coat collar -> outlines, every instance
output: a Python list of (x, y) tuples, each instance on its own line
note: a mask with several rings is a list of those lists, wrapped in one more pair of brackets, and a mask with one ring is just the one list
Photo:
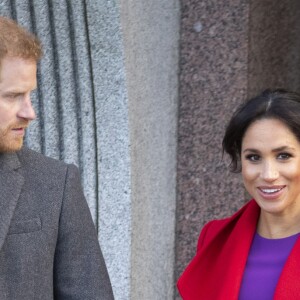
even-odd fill
[(21, 170), (21, 164), (18, 158), (17, 153), (9, 153), (5, 154), (0, 154), (0, 249), (1, 249), (5, 240), (15, 208), (17, 204), (24, 182), (24, 178), (20, 172)]
[(14, 153), (6, 153), (0, 154), (0, 169), (11, 170), (16, 170), (21, 167), (21, 164), (18, 157), (16, 152), (12, 152)]
[(298, 238), (287, 260), (283, 269), (280, 277), (275, 291), (274, 300), (291, 299), (299, 299), (300, 291), (300, 286), (299, 282), (300, 276), (300, 238)]
[[(248, 255), (255, 232), (260, 210), (256, 202), (252, 200), (238, 212), (230, 218), (225, 220), (209, 223), (204, 229), (206, 233), (202, 234), (201, 246), (196, 255), (178, 281), (178, 288), (184, 300), (189, 300), (210, 299), (214, 300), (229, 299), (238, 299), (240, 287)], [(300, 239), (299, 237), (291, 252), (283, 269), (276, 288), (274, 296), (274, 300), (293, 299), (298, 299), (300, 294), (300, 284), (298, 284), (300, 276)]]
[(210, 299), (214, 300), (229, 299), (238, 299), (238, 295), (243, 273), (254, 234), (259, 214), (259, 209), (255, 202), (251, 201), (234, 215), (228, 219), (210, 222), (204, 228), (205, 233), (202, 232), (199, 241), (200, 247), (195, 257), (191, 262), (179, 280), (178, 285), (179, 290), (184, 300), (189, 300)]

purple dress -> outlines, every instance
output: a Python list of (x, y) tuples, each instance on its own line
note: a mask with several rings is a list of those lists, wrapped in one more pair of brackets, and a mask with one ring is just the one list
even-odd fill
[(284, 265), (300, 233), (285, 238), (275, 239), (269, 239), (261, 237), (256, 233), (254, 237), (248, 257), (245, 270), (243, 276), (242, 282), (239, 295), (239, 300), (268, 300), (273, 298), (277, 283)]

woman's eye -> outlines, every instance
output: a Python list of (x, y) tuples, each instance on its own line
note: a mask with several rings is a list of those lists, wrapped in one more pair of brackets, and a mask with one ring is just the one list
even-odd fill
[(292, 156), (288, 153), (282, 153), (278, 154), (278, 159), (282, 160), (286, 160), (290, 158)]
[(256, 162), (260, 160), (260, 156), (256, 154), (250, 154), (246, 156), (246, 159), (253, 162)]

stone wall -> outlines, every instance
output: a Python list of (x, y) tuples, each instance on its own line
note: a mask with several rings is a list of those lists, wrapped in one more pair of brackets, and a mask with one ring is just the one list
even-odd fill
[(246, 202), (247, 198), (239, 175), (230, 173), (228, 169), (228, 158), (222, 156), (221, 145), (225, 127), (234, 109), (247, 98), (256, 94), (267, 88), (281, 87), (298, 90), (300, 70), (299, 65), (300, 54), (299, 25), (300, 3), (296, 1), (263, 1), (255, 0), (213, 1), (181, 0), (180, 75), (180, 95), (178, 141), (177, 196), (176, 255), (175, 278), (178, 278), (195, 253), (199, 233), (204, 224), (210, 220), (229, 216)]

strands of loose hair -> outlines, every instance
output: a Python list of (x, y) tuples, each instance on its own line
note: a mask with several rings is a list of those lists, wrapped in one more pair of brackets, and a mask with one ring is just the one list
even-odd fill
[(268, 112), (269, 108), (270, 108), (272, 103), (272, 99), (270, 97), (269, 99), (266, 106), (266, 112)]

